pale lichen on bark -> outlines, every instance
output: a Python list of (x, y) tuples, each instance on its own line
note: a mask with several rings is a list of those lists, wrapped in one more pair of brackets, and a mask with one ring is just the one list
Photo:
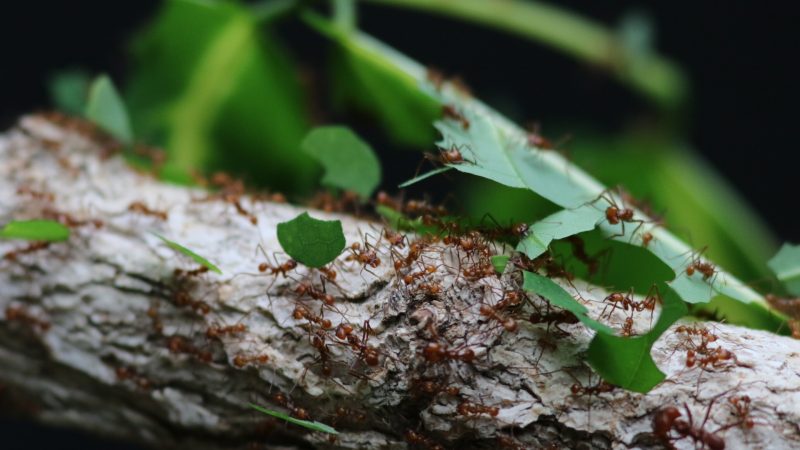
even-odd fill
[[(340, 257), (335, 264), (337, 280), (324, 286), (337, 300), (330, 309), (306, 297), (301, 304), (333, 323), (326, 333), (328, 362), (322, 361), (306, 319), (295, 319), (298, 282), (309, 282), (321, 287), (318, 273), (301, 267), (289, 277), (260, 274), (257, 267), (263, 261), (282, 260), (275, 227), (303, 210), (283, 204), (242, 200), (259, 219), (255, 226), (223, 200), (207, 200), (205, 191), (164, 184), (130, 169), (119, 155), (103, 159), (96, 144), (39, 116), (29, 116), (0, 139), (0, 222), (67, 213), (74, 219), (103, 221), (74, 227), (70, 241), (0, 262), (0, 381), (4, 405), (47, 423), (70, 426), (162, 447), (235, 448), (257, 443), (273, 448), (407, 448), (404, 435), (409, 429), (447, 447), (486, 448), (514, 444), (521, 448), (659, 448), (652, 431), (653, 413), (663, 406), (687, 404), (699, 425), (710, 401), (721, 393), (705, 427), (709, 432), (737, 421), (728, 397), (747, 394), (752, 400), (753, 429), (734, 426), (720, 432), (729, 448), (795, 448), (800, 445), (800, 342), (783, 337), (723, 324), (705, 324), (719, 337), (714, 344), (734, 352), (739, 363), (706, 371), (686, 365), (685, 336), (670, 330), (654, 347), (653, 357), (668, 379), (646, 395), (617, 390), (592, 396), (572, 395), (572, 384), (592, 385), (599, 381), (581, 360), (593, 333), (578, 323), (550, 327), (521, 320), (515, 333), (479, 314), (480, 304), (495, 304), (517, 281), (510, 275), (466, 281), (457, 268), (465, 256), (441, 245), (430, 245), (420, 260), (437, 269), (424, 282), (441, 286), (441, 293), (432, 296), (396, 277), (382, 224), (341, 216), (348, 244), (367, 241), (375, 246), (383, 263), (374, 269)], [(266, 418), (247, 408), (248, 402), (283, 410), (276, 394), (288, 396), (294, 406), (306, 409), (314, 420), (334, 425), (341, 433), (334, 439)], [(155, 232), (204, 255), (223, 270), (223, 275), (206, 273), (181, 282), (172, 271), (198, 267), (164, 245)], [(372, 329), (365, 344), (379, 350), (379, 364), (366, 365), (363, 350), (333, 336), (338, 324), (351, 323), (360, 339), (365, 322)], [(420, 350), (431, 341), (475, 352), (474, 361), (425, 362)], [(603, 309), (604, 290), (578, 282), (565, 284), (597, 317)], [(414, 380), (429, 379), (458, 388), (458, 394), (420, 394)], [(136, 201), (169, 213), (166, 221), (127, 210)], [(497, 408), (497, 414), (458, 414), (461, 402)], [(208, 328), (245, 324), (245, 332), (208, 337)], [(0, 255), (25, 246), (20, 242), (0, 241)], [(645, 332), (652, 317), (640, 313), (634, 330)], [(53, 201), (18, 192), (22, 188), (54, 195)], [(692, 448), (696, 445), (688, 438), (674, 442), (677, 448)], [(625, 315), (617, 310), (611, 324), (619, 327)], [(9, 315), (20, 310), (37, 322)], [(521, 318), (532, 312), (527, 304), (517, 313)], [(319, 219), (332, 215), (314, 211)]]

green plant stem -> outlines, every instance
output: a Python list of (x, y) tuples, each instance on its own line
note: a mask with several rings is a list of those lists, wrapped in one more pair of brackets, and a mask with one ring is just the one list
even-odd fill
[(627, 50), (615, 32), (607, 27), (554, 6), (534, 1), (504, 0), (361, 0), (389, 6), (412, 8), (474, 22), (543, 43), (577, 58), (609, 70), (617, 79), (642, 93), (664, 109), (673, 110), (682, 106), (686, 99), (686, 79), (677, 66), (670, 61), (652, 52), (637, 53)]

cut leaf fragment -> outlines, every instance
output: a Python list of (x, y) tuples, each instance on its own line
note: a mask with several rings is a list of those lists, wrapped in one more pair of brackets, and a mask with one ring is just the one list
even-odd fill
[(130, 120), (126, 106), (110, 78), (106, 75), (101, 75), (94, 80), (89, 90), (89, 95), (85, 113), (86, 118), (90, 120), (125, 145), (133, 144), (133, 135)]
[(491, 257), (491, 262), (496, 272), (500, 274), (504, 272), (510, 258), (508, 255), (496, 255)]
[(523, 289), (545, 298), (554, 306), (567, 310), (573, 313), (583, 324), (589, 328), (602, 333), (610, 334), (614, 333), (613, 329), (587, 316), (588, 309), (576, 300), (565, 290), (559, 285), (549, 278), (527, 271), (523, 271)]
[(659, 288), (663, 301), (661, 313), (655, 326), (645, 335), (634, 337), (623, 337), (605, 333), (597, 333), (590, 344), (588, 351), (588, 360), (590, 364), (605, 381), (620, 387), (637, 392), (646, 393), (659, 383), (664, 380), (665, 376), (655, 364), (650, 354), (653, 345), (660, 336), (677, 320), (687, 314), (688, 310), (686, 306), (672, 289), (663, 284)]
[(37, 220), (13, 221), (6, 224), (0, 231), (0, 238), (5, 239), (19, 239), (33, 241), (44, 241), (55, 242), (64, 241), (68, 239), (70, 235), (70, 229), (58, 222), (49, 220)]
[(326, 186), (355, 192), (363, 198), (369, 198), (381, 181), (381, 168), (380, 163), (371, 146), (364, 141), (349, 128), (341, 126), (327, 126), (313, 129), (306, 135), (301, 145), (302, 149), (322, 164), (325, 169), (325, 173), (321, 183)]
[(304, 212), (288, 222), (278, 223), (277, 228), (277, 237), (282, 248), (290, 257), (307, 266), (318, 268), (328, 264), (341, 254), (346, 244), (341, 221), (337, 220), (331, 221), (319, 220), (311, 217), (308, 213)]
[(434, 176), (448, 171), (453, 168), (450, 166), (447, 166), (439, 168), (433, 170), (417, 176), (402, 183), (397, 187), (402, 189)]
[(182, 245), (168, 239), (158, 234), (152, 233), (164, 242), (172, 249), (190, 258), (199, 264), (216, 273), (221, 275), (222, 271), (208, 260)]
[(783, 283), (789, 293), (792, 295), (800, 296), (800, 245), (794, 245), (785, 243), (774, 257), (768, 261), (768, 265), (775, 274), (778, 279)]
[(553, 240), (562, 239), (583, 232), (593, 230), (605, 213), (591, 205), (586, 205), (575, 209), (565, 209), (537, 222), (530, 227), (528, 233), (519, 243), (516, 249), (532, 259), (537, 257), (546, 251)]
[(280, 412), (264, 408), (250, 403), (250, 407), (260, 412), (285, 421), (311, 430), (332, 434), (339, 434), (336, 430), (328, 425), (314, 421), (309, 421), (297, 419), (285, 413)]
[(48, 88), (53, 105), (60, 110), (67, 113), (77, 115), (83, 115), (86, 109), (87, 99), (91, 81), (90, 75), (86, 71), (79, 69), (68, 69), (54, 73), (48, 80)]

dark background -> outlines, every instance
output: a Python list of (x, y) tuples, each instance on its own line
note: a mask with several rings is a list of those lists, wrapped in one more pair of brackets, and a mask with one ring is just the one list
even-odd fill
[[(791, 9), (791, 2), (774, 3), (746, 1), (711, 2), (563, 1), (558, 4), (610, 25), (616, 24), (626, 12), (638, 7), (650, 15), (656, 26), (656, 43), (659, 50), (682, 66), (690, 78), (692, 93), (687, 119), (690, 142), (747, 198), (782, 240), (800, 241), (797, 200), (800, 159), (796, 155), (797, 108), (800, 103), (796, 62), (800, 31), (797, 25), (800, 15)], [(479, 97), (494, 99), (513, 98), (524, 108), (521, 115), (543, 121), (589, 123), (613, 131), (650, 107), (601, 72), (529, 41), (438, 17), (403, 10), (365, 6), (360, 9), (360, 26), (423, 63), (434, 65), (465, 78)], [(110, 72), (115, 80), (125, 80), (127, 38), (155, 12), (159, 2), (154, 0), (120, 1), (17, 1), (5, 3), (0, 38), (3, 62), (0, 66), (0, 129), (10, 127), (19, 114), (46, 107), (49, 103), (45, 82), (50, 73), (69, 66), (81, 66), (97, 72)], [(108, 448), (109, 444), (68, 432), (44, 430), (16, 422), (0, 421), (3, 448), (93, 449)], [(304, 58), (316, 58), (324, 44), (302, 27), (290, 26), (283, 30), (284, 39)]]

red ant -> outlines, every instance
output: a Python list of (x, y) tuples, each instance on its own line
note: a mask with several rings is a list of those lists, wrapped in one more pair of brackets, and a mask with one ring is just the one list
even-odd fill
[(294, 259), (290, 259), (283, 263), (273, 266), (265, 262), (259, 264), (258, 268), (259, 272), (263, 273), (269, 270), (271, 275), (280, 274), (284, 277), (287, 277), (287, 273), (297, 268), (298, 264)]
[(383, 234), (385, 238), (389, 243), (393, 247), (404, 248), (406, 239), (406, 236), (400, 233), (396, 233), (391, 230), (387, 228), (383, 230)]
[(151, 386), (151, 382), (146, 378), (139, 375), (136, 370), (132, 368), (124, 367), (120, 366), (115, 369), (115, 374), (118, 380), (121, 381), (132, 380), (141, 390), (149, 390)]
[(153, 329), (158, 335), (162, 334), (163, 330), (163, 324), (161, 320), (157, 305), (153, 305), (148, 308), (146, 315), (150, 318), (152, 323)]
[(367, 345), (367, 342), (371, 328), (368, 321), (365, 320), (361, 339), (351, 333), (347, 334), (346, 338), (352, 349), (359, 352), (359, 359), (364, 361), (369, 366), (377, 366), (380, 362), (379, 355), (379, 351), (373, 347)]
[(530, 126), (530, 130), (528, 132), (526, 136), (527, 144), (532, 147), (534, 147), (545, 150), (551, 150), (555, 148), (555, 147), (551, 141), (540, 133), (540, 123), (535, 123)]
[(430, 363), (437, 363), (447, 361), (459, 361), (467, 363), (473, 362), (475, 358), (475, 354), (473, 350), (467, 347), (458, 349), (449, 349), (446, 344), (440, 344), (436, 342), (428, 342), (421, 353), (425, 360)]
[(337, 273), (334, 269), (326, 267), (322, 266), (324, 267), (317, 268), (317, 269), (321, 274), (324, 279), (330, 282), (335, 283), (336, 277), (337, 277)]
[(38, 318), (29, 313), (23, 306), (8, 306), (5, 310), (5, 319), (8, 321), (16, 321), (27, 325), (33, 328), (37, 328), (42, 332), (46, 332), (51, 328), (51, 324), (44, 320)]
[(71, 215), (70, 214), (58, 211), (52, 208), (46, 208), (43, 212), (44, 218), (53, 219), (70, 228), (81, 227), (90, 224), (96, 229), (102, 228), (104, 225), (103, 221), (98, 219), (84, 220), (80, 220)]
[(430, 265), (426, 265), (423, 270), (417, 272), (406, 274), (403, 278), (404, 283), (407, 285), (411, 284), (420, 279), (428, 275), (435, 273), (438, 269), (434, 266)]
[(206, 350), (201, 350), (199, 349), (189, 342), (183, 337), (176, 335), (169, 337), (167, 342), (167, 346), (171, 353), (178, 354), (182, 353), (191, 355), (200, 361), (205, 363), (209, 363), (212, 361), (213, 357), (212, 353)]
[(445, 450), (444, 446), (435, 442), (434, 440), (422, 434), (409, 429), (405, 433), (405, 438), (407, 442), (413, 446), (416, 446), (424, 448), (428, 450)]
[(241, 354), (237, 354), (233, 359), (233, 363), (236, 368), (242, 368), (250, 364), (257, 364), (261, 365), (266, 364), (269, 360), (269, 356), (265, 354), (260, 355), (256, 355), (246, 356)]
[(460, 389), (454, 386), (450, 386), (428, 379), (414, 379), (412, 381), (413, 391), (428, 396), (433, 396), (443, 392), (451, 396), (458, 396), (460, 393)]
[(480, 307), (480, 314), (483, 316), (496, 321), (501, 324), (505, 330), (512, 333), (517, 331), (518, 327), (516, 320), (510, 317), (506, 318), (501, 317), (497, 312), (496, 308), (490, 307), (492, 306), (483, 303)]
[(459, 122), (464, 130), (468, 130), (470, 126), (470, 122), (465, 116), (460, 113), (454, 105), (443, 105), (442, 110), (443, 116), (447, 119), (453, 120)]
[(496, 417), (499, 413), (500, 409), (494, 406), (487, 406), (474, 403), (466, 401), (461, 401), (458, 406), (456, 410), (459, 415), (466, 416), (475, 416), (483, 414), (486, 414), (492, 417)]
[(243, 324), (234, 324), (236, 325), (222, 326), (213, 326), (208, 328), (206, 335), (209, 339), (217, 338), (228, 335), (234, 335), (243, 333), (247, 331), (247, 326)]
[(449, 149), (445, 150), (441, 150), (438, 159), (443, 164), (456, 164), (463, 163), (464, 159), (462, 154), (459, 148), (454, 146)]
[(440, 295), (442, 291), (441, 285), (437, 283), (420, 283), (416, 288), (424, 294), (425, 296), (429, 297), (434, 298)]
[(325, 330), (330, 329), (332, 325), (331, 321), (320, 316), (315, 315), (302, 305), (295, 306), (293, 313), (293, 318), (296, 320), (306, 319), (310, 322), (315, 323)]
[(642, 234), (642, 246), (646, 248), (654, 238), (653, 234), (649, 232), (646, 232)]
[(4, 254), (3, 259), (10, 261), (16, 261), (20, 255), (28, 254), (43, 250), (49, 247), (51, 243), (46, 241), (42, 241), (40, 242), (33, 242), (21, 248), (14, 250), (12, 250)]
[(231, 176), (223, 172), (218, 172), (212, 175), (211, 184), (217, 187), (221, 188), (221, 193), (208, 197), (208, 199), (221, 199), (225, 202), (232, 205), (239, 214), (247, 218), (253, 225), (257, 225), (258, 221), (257, 217), (245, 209), (241, 204), (241, 198), (245, 191), (244, 185), (242, 181), (233, 179)]
[(202, 274), (207, 273), (210, 269), (206, 266), (202, 266), (192, 270), (184, 270), (177, 268), (173, 271), (174, 277), (191, 277), (198, 276)]
[(316, 288), (312, 285), (308, 283), (300, 283), (295, 289), (295, 293), (302, 297), (303, 295), (307, 295), (313, 299), (321, 301), (325, 304), (329, 306), (333, 305), (335, 302), (334, 296)]
[(128, 211), (137, 213), (157, 218), (158, 219), (164, 221), (168, 220), (168, 216), (166, 212), (162, 211), (153, 210), (146, 206), (143, 202), (139, 201), (135, 201), (128, 206)]
[(305, 408), (295, 407), (292, 401), (285, 396), (285, 395), (281, 393), (277, 393), (273, 395), (273, 402), (281, 406), (290, 410), (290, 415), (295, 418), (302, 420), (311, 420), (311, 416)]
[(734, 424), (738, 425), (747, 430), (753, 429), (756, 423), (751, 416), (751, 401), (750, 396), (744, 395), (742, 396), (734, 396), (729, 398), (728, 400), (736, 416), (740, 420)]
[(209, 305), (202, 301), (198, 300), (194, 300), (189, 293), (182, 289), (176, 290), (173, 295), (173, 299), (176, 305), (180, 307), (187, 306), (196, 312), (200, 313), (201, 315), (205, 315), (209, 313), (211, 309)]
[(49, 192), (39, 191), (33, 189), (26, 186), (21, 186), (16, 191), (17, 195), (27, 195), (35, 199), (50, 203), (54, 202), (54, 194)]
[(570, 390), (573, 396), (596, 395), (611, 392), (617, 387), (601, 379), (597, 384), (590, 386), (584, 386), (579, 383), (575, 383), (571, 386)]
[[(729, 427), (723, 427), (714, 432), (711, 432), (704, 429), (709, 417), (714, 402), (720, 397), (718, 396), (712, 399), (708, 406), (703, 422), (698, 426), (694, 426), (692, 414), (685, 402), (684, 409), (689, 421), (679, 418), (683, 415), (678, 408), (674, 406), (668, 406), (657, 411), (653, 419), (653, 433), (666, 445), (673, 448), (672, 442), (688, 437), (693, 440), (695, 444), (700, 444), (702, 449), (707, 446), (710, 450), (724, 450), (725, 446), (725, 442), (723, 438), (716, 434)], [(671, 436), (672, 432), (676, 432), (677, 436)]]
[(696, 271), (702, 274), (703, 280), (707, 280), (713, 276), (716, 272), (715, 266), (710, 263), (698, 260), (694, 260), (685, 270), (686, 274), (691, 277)]
[(348, 261), (357, 261), (366, 267), (368, 265), (373, 268), (377, 268), (381, 263), (381, 261), (374, 250), (368, 247), (362, 250), (360, 242), (355, 242), (350, 247), (352, 254), (345, 259)]

